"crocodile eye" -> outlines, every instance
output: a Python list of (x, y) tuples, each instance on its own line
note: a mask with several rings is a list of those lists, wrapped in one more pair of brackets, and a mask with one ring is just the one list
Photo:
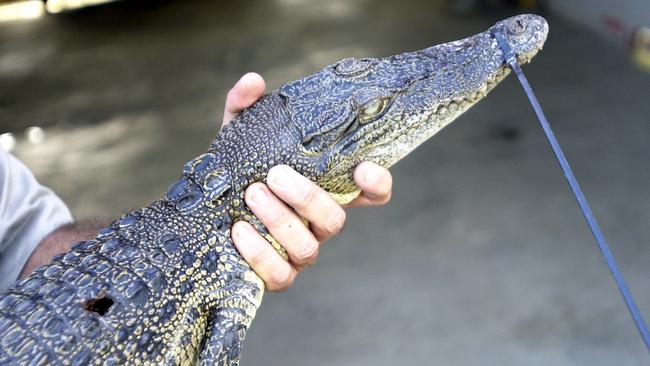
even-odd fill
[(387, 99), (383, 98), (377, 98), (364, 105), (359, 114), (359, 121), (362, 123), (366, 123), (374, 119), (383, 112), (388, 104)]
[(338, 75), (343, 76), (354, 76), (359, 75), (365, 72), (372, 66), (372, 62), (370, 60), (351, 58), (347, 58), (342, 60), (334, 66), (334, 70)]

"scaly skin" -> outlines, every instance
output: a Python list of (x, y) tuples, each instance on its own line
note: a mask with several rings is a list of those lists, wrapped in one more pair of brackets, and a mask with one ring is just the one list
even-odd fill
[(355, 166), (366, 159), (388, 168), (477, 102), (509, 72), (490, 30), (502, 32), (521, 62), (526, 62), (540, 50), (548, 32), (546, 22), (538, 16), (524, 15), (502, 21), (487, 31), (462, 40), (381, 59), (346, 59), (305, 78), (286, 84), (243, 112), (217, 136), (206, 153), (186, 163), (182, 176), (159, 201), (126, 215), (101, 231), (96, 239), (76, 244), (69, 253), (56, 257), (50, 265), (37, 269), (31, 276), (10, 288), (0, 299), (0, 364), (60, 365), (167, 364), (197, 364), (238, 365), (242, 341), (261, 301), (264, 284), (237, 252), (229, 236), (232, 222), (246, 219), (270, 238), (267, 231), (246, 206), (242, 194), (251, 183), (264, 180), (271, 166), (286, 163), (345, 202), (358, 192), (351, 175)]

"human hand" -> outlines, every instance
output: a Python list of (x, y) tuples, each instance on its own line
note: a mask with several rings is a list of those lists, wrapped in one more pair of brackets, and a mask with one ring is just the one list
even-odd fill
[[(235, 223), (232, 229), (232, 238), (237, 248), (253, 269), (265, 282), (267, 289), (274, 291), (284, 290), (292, 285), (298, 273), (307, 267), (315, 263), (322, 243), (340, 232), (344, 226), (346, 215), (343, 208), (359, 206), (374, 206), (386, 204), (391, 197), (392, 178), (388, 170), (369, 162), (363, 162), (354, 171), (354, 180), (363, 193), (348, 204), (341, 206), (323, 189), (288, 166), (280, 165), (272, 168), (267, 175), (267, 183), (254, 183), (245, 191), (245, 200), (248, 206), (266, 227), (273, 236), (286, 250), (289, 257), (288, 261), (284, 260), (266, 239), (259, 234), (249, 223), (242, 221)], [(223, 125), (225, 125), (244, 109), (250, 106), (264, 94), (265, 88), (264, 78), (255, 73), (246, 73), (228, 93), (224, 112)], [(309, 228), (303, 224), (302, 218), (309, 220)]]

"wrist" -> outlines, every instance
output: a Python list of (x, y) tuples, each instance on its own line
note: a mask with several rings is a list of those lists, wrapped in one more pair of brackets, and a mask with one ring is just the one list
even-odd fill
[(82, 224), (75, 223), (63, 226), (55, 230), (44, 238), (36, 247), (28, 259), (20, 273), (19, 278), (27, 277), (36, 268), (49, 263), (54, 256), (69, 251), (73, 244), (80, 241), (89, 240), (93, 239), (97, 234), (102, 225), (96, 224)]

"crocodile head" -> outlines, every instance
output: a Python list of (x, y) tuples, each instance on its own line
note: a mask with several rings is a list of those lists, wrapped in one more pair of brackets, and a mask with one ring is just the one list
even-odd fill
[(357, 191), (350, 173), (360, 161), (371, 161), (388, 168), (448, 124), (482, 98), (511, 71), (504, 62), (502, 53), (491, 33), (500, 32), (516, 54), (520, 63), (528, 62), (542, 47), (548, 32), (548, 25), (544, 19), (535, 15), (519, 15), (497, 23), (487, 31), (462, 40), (439, 45), (418, 51), (400, 54), (384, 58), (344, 59), (308, 77), (286, 84), (278, 92), (284, 98), (292, 122), (300, 132), (301, 138), (298, 154), (303, 157), (318, 160), (316, 178), (322, 187), (340, 196)]

